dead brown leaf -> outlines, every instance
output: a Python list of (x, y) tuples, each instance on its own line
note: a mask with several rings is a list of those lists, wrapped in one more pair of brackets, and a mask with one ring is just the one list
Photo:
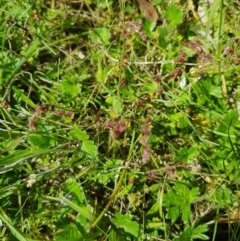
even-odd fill
[(156, 22), (158, 19), (158, 14), (157, 12), (151, 3), (150, 3), (145, 0), (137, 0), (137, 1), (139, 4), (141, 9), (142, 9), (144, 17), (151, 20), (151, 21)]

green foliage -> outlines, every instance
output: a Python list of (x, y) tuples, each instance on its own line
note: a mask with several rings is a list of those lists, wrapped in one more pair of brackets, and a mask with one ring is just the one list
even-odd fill
[(182, 23), (183, 19), (183, 15), (181, 9), (179, 7), (175, 5), (172, 5), (168, 7), (167, 8), (165, 12), (165, 17), (171, 22), (168, 25), (168, 27), (173, 28)]
[[(83, 1), (79, 4), (73, 1), (25, 0), (0, 1), (0, 97), (0, 198), (1, 202), (0, 217), (0, 240), (6, 241), (15, 240), (108, 240), (112, 241), (149, 240), (212, 240), (220, 233), (214, 240), (222, 239), (218, 224), (227, 213), (229, 217), (229, 231), (233, 222), (238, 221), (231, 210), (238, 205), (240, 176), (239, 161), (240, 110), (239, 97), (239, 34), (237, 30), (240, 24), (238, 3), (217, 1), (206, 7), (200, 22), (200, 9), (204, 1), (186, 1), (153, 0), (139, 6), (139, 1)], [(157, 22), (150, 21), (152, 7), (157, 11), (159, 17)], [(233, 241), (239, 236), (235, 228), (227, 237)]]
[(206, 240), (210, 239), (204, 234), (203, 233), (207, 232), (208, 228), (207, 229), (207, 225), (201, 225), (195, 228), (189, 227), (189, 226), (185, 228), (185, 230), (179, 235), (181, 236), (173, 240), (177, 241), (191, 241), (195, 239)]
[(131, 215), (127, 214), (123, 215), (119, 213), (115, 213), (115, 218), (112, 219), (113, 224), (120, 228), (122, 228), (124, 229), (126, 233), (128, 233), (132, 235), (136, 238), (139, 238), (141, 233), (140, 232), (140, 226), (137, 222), (133, 221)]
[(167, 209), (167, 218), (171, 219), (172, 222), (175, 222), (179, 217), (181, 215), (183, 221), (186, 225), (189, 221), (189, 220), (191, 213), (191, 203), (197, 199), (199, 193), (199, 189), (197, 188), (193, 188), (189, 190), (186, 185), (178, 183), (175, 183), (173, 188), (166, 194), (164, 196), (164, 205)]
[(55, 235), (55, 240), (58, 241), (62, 241), (67, 240), (76, 241), (83, 240), (83, 237), (79, 231), (76, 225), (75, 225), (68, 224), (64, 225), (64, 230), (60, 232)]
[(68, 134), (72, 137), (81, 141), (82, 141), (81, 151), (85, 152), (87, 154), (91, 157), (95, 157), (97, 154), (97, 148), (94, 144), (94, 142), (89, 140), (89, 137), (86, 132), (82, 131), (75, 125), (73, 128), (73, 130)]
[(193, 147), (187, 148), (188, 147), (184, 147), (180, 149), (177, 154), (174, 158), (175, 163), (176, 162), (181, 161), (185, 163), (190, 163), (193, 159), (197, 157), (198, 153), (198, 149), (197, 147)]
[(101, 43), (105, 45), (109, 45), (110, 43), (109, 41), (111, 37), (110, 31), (108, 29), (104, 28), (95, 28), (91, 34), (91, 37), (92, 39), (96, 44)]

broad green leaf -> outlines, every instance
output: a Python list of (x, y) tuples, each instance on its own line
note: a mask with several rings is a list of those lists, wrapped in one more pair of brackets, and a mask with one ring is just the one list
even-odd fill
[(132, 235), (136, 238), (138, 238), (140, 235), (140, 226), (137, 222), (133, 221), (131, 215), (127, 214), (123, 215), (119, 213), (115, 213), (115, 218), (112, 219), (112, 221), (117, 227), (122, 228), (124, 229), (126, 233), (128, 233)]
[(222, 88), (219, 86), (212, 86), (210, 91), (210, 95), (214, 96), (218, 98), (223, 98), (222, 92)]
[(234, 126), (237, 121), (238, 123), (238, 114), (236, 109), (232, 109), (228, 111), (229, 112), (225, 114), (224, 117), (224, 123), (228, 126), (234, 125), (232, 126)]
[(95, 145), (93, 141), (85, 141), (82, 143), (81, 150), (83, 151), (89, 155), (89, 156), (93, 158), (94, 156), (95, 158), (98, 152), (98, 149), (96, 145)]
[(81, 131), (80, 127), (79, 129), (77, 125), (75, 125), (74, 124), (73, 129), (74, 130), (70, 131), (69, 135), (74, 138), (84, 142), (84, 141), (88, 141), (89, 139), (89, 137), (85, 131)]
[(94, 29), (90, 34), (91, 38), (94, 42), (99, 44), (100, 43), (101, 43), (105, 45), (109, 45), (110, 44), (111, 32), (110, 33), (109, 29), (105, 28), (94, 28)]
[[(84, 215), (79, 214), (78, 213), (76, 221), (78, 222), (78, 226), (79, 224), (81, 228), (80, 230), (84, 230), (84, 233), (88, 233), (89, 232), (91, 227), (90, 228), (88, 220), (83, 216)], [(83, 210), (84, 208), (87, 212), (89, 209), (89, 207), (85, 207), (87, 206), (83, 207)]]
[(192, 232), (191, 227), (187, 227), (182, 233), (181, 231), (180, 237), (179, 237), (173, 240), (176, 241), (192, 241)]
[(197, 157), (198, 153), (198, 149), (197, 147), (193, 147), (187, 148), (188, 147), (184, 147), (180, 149), (177, 154), (174, 158), (175, 163), (176, 162), (181, 161), (185, 163), (191, 163), (191, 159), (195, 159), (193, 158)]
[(178, 25), (182, 23), (183, 19), (183, 15), (182, 11), (178, 6), (174, 5), (168, 7), (167, 8), (164, 15), (165, 15), (165, 16), (170, 22), (168, 26), (172, 28), (173, 28)]
[(225, 184), (223, 184), (223, 185), (219, 187), (216, 191), (214, 197), (216, 201), (217, 199), (218, 206), (221, 208), (223, 208), (230, 205), (231, 204), (233, 199), (233, 195), (231, 189), (227, 188)]
[(159, 48), (160, 46), (163, 50), (167, 50), (166, 49), (168, 45), (167, 37), (169, 33), (168, 31), (170, 30), (166, 27), (164, 27), (160, 26), (159, 28), (158, 26), (158, 30), (159, 36), (158, 40)]
[(194, 188), (189, 190), (186, 185), (179, 183), (175, 183), (173, 188), (166, 194), (163, 197), (164, 202), (164, 206), (167, 207), (168, 212), (166, 216), (172, 220), (172, 222), (176, 221), (180, 214), (182, 215), (182, 219), (184, 223), (187, 223), (191, 214), (191, 203), (198, 198), (199, 190), (199, 188)]
[[(237, 110), (235, 109), (231, 109), (224, 115), (224, 119), (222, 123), (218, 125), (217, 129), (216, 127), (216, 132), (224, 134), (226, 134), (226, 138), (229, 138), (229, 135), (235, 134), (235, 126), (239, 124), (238, 115)], [(231, 136), (232, 140), (232, 141), (236, 138), (233, 136)]]
[(170, 218), (172, 222), (175, 222), (178, 218), (180, 215), (180, 207), (178, 206), (174, 206), (167, 208), (167, 216), (166, 216), (169, 220)]
[(208, 236), (207, 236), (204, 234), (202, 234), (208, 231), (208, 226), (205, 224), (201, 225), (200, 225), (195, 228), (192, 233), (192, 238), (195, 239), (207, 240), (209, 239)]
[(78, 83), (76, 81), (77, 78), (75, 76), (67, 75), (65, 76), (64, 77), (62, 83), (62, 89), (64, 93), (72, 97), (76, 97), (80, 94), (81, 90), (81, 85)]
[(208, 225), (201, 225), (194, 229), (194, 227), (187, 226), (184, 230), (185, 231), (181, 232), (180, 237), (179, 237), (173, 240), (175, 241), (188, 241), (196, 239), (206, 240), (210, 239), (207, 236), (203, 234), (203, 233), (208, 231), (207, 226)]
[(142, 27), (145, 32), (148, 36), (151, 36), (153, 31), (154, 30), (156, 26), (156, 22), (154, 22), (148, 19), (147, 19), (143, 22), (143, 26)]
[(83, 240), (83, 236), (82, 235), (78, 229), (76, 225), (70, 224), (66, 224), (64, 228), (65, 229), (60, 232), (55, 234), (54, 239), (56, 241), (67, 241), (65, 240), (74, 241), (79, 241)]
[(42, 134), (33, 133), (28, 136), (28, 142), (33, 146), (37, 148), (41, 148), (42, 149), (49, 147), (51, 139), (47, 136), (41, 135)]
[(158, 90), (159, 90), (159, 84), (157, 82), (153, 81), (152, 82), (145, 85), (144, 86), (144, 91), (149, 92), (150, 95), (152, 95), (152, 93), (153, 93)]

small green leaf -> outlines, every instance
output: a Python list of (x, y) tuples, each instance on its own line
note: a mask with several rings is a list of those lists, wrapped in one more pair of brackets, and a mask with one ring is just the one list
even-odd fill
[(187, 227), (182, 233), (181, 231), (180, 237), (179, 237), (173, 240), (176, 241), (192, 241), (192, 232), (191, 227)]
[(28, 141), (31, 145), (35, 147), (44, 149), (45, 148), (49, 147), (50, 143), (50, 139), (51, 140), (48, 136), (40, 135), (42, 134), (37, 134), (33, 133), (35, 134), (30, 134), (28, 137)]
[(85, 152), (91, 157), (96, 157), (98, 148), (96, 146), (93, 141), (84, 141), (82, 145), (81, 150)]
[(165, 12), (165, 16), (170, 22), (168, 26), (172, 28), (173, 28), (178, 25), (182, 23), (183, 19), (183, 14), (181, 10), (178, 6), (174, 5), (172, 5), (167, 8)]
[(64, 241), (68, 240), (71, 241), (79, 241), (83, 239), (82, 235), (79, 231), (76, 225), (68, 224), (67, 224), (64, 226), (64, 230), (60, 232), (55, 234), (54, 240), (57, 241)]
[(156, 203), (152, 205), (152, 206), (148, 211), (146, 214), (147, 215), (151, 215), (157, 213), (159, 209), (159, 204), (157, 201)]
[(102, 67), (102, 63), (99, 59), (98, 63), (98, 67), (97, 71), (96, 76), (97, 81), (101, 83), (104, 83), (105, 79), (105, 75)]
[(208, 227), (205, 223), (204, 225), (201, 225), (195, 228), (192, 233), (192, 238), (195, 239), (207, 240), (209, 239), (208, 236), (207, 236), (204, 234), (202, 234), (208, 231)]
[(161, 27), (163, 26), (159, 27), (158, 28), (159, 37), (158, 40), (159, 47), (160, 47), (165, 50), (166, 50), (166, 49), (168, 45), (167, 37), (169, 33), (168, 31), (170, 30), (166, 27)]
[(124, 196), (130, 192), (132, 188), (133, 184), (132, 183), (128, 185), (127, 185), (119, 192), (118, 193), (116, 196), (118, 198), (120, 198)]
[(76, 78), (75, 76), (67, 75), (65, 76), (64, 77), (62, 83), (62, 89), (64, 93), (72, 97), (76, 97), (80, 94), (81, 90), (81, 86), (80, 84), (76, 82)]
[(222, 88), (219, 86), (211, 86), (210, 95), (214, 96), (218, 98), (223, 98), (222, 92)]
[(117, 96), (113, 96), (112, 100), (112, 104), (114, 112), (116, 118), (120, 116), (122, 114), (123, 110), (123, 105), (121, 100)]
[(96, 43), (101, 43), (105, 45), (109, 45), (110, 43), (110, 41), (111, 35), (109, 30), (105, 28), (95, 28), (91, 33), (90, 35), (92, 40)]
[(79, 184), (76, 180), (75, 178), (70, 178), (66, 180), (66, 190), (71, 193), (75, 195), (73, 196), (76, 196), (79, 202), (79, 203), (83, 203), (84, 201), (84, 193), (83, 195), (82, 190), (79, 185)]
[(85, 131), (81, 131), (78, 127), (79, 126), (74, 125), (73, 129), (74, 130), (70, 131), (69, 135), (72, 137), (81, 141), (88, 141), (89, 139), (89, 137)]
[(194, 239), (208, 240), (209, 238), (205, 235), (203, 233), (208, 231), (207, 226), (208, 225), (201, 225), (196, 228), (188, 226), (185, 228), (183, 232), (181, 232), (180, 237), (179, 237), (173, 240), (176, 241), (190, 241)]
[(112, 221), (117, 227), (122, 228), (128, 233), (132, 235), (136, 238), (138, 238), (140, 235), (140, 226), (137, 222), (133, 221), (131, 215), (127, 214), (125, 215), (119, 214), (121, 213), (116, 213), (115, 216), (116, 217), (112, 219)]
[(190, 163), (190, 160), (195, 158), (196, 156), (197, 158), (198, 153), (198, 149), (197, 147), (193, 147), (187, 148), (188, 147), (184, 147), (180, 149), (175, 157), (174, 156), (174, 161), (176, 162), (181, 161), (185, 163)]
[(143, 26), (142, 27), (145, 32), (148, 36), (151, 36), (153, 31), (154, 30), (156, 26), (156, 22), (151, 21), (148, 19), (147, 19), (143, 22)]
[(184, 223), (187, 223), (191, 214), (191, 203), (198, 198), (199, 189), (198, 188), (194, 188), (189, 190), (186, 185), (179, 183), (175, 183), (173, 188), (166, 194), (163, 197), (164, 202), (164, 206), (167, 207), (168, 212), (167, 217), (171, 219), (173, 223), (174, 222), (175, 222), (180, 215), (181, 213), (182, 215), (182, 219)]

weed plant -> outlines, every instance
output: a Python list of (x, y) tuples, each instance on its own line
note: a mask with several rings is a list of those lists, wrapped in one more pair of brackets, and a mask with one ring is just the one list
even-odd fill
[[(239, 240), (239, 230), (240, 140), (239, 64), (240, 8), (238, 1), (216, 0), (209, 6), (200, 1), (155, 0), (144, 5), (145, 1), (103, 0), (70, 1), (64, 0), (16, 0), (8, 1), (0, 0), (0, 154), (0, 239), (4, 241), (17, 240), (25, 241), (44, 240), (67, 241), (107, 240), (112, 241), (147, 240), (171, 240), (178, 241), (201, 240)], [(198, 18), (198, 5), (205, 6), (205, 20)], [(150, 5), (155, 17), (144, 7)]]

